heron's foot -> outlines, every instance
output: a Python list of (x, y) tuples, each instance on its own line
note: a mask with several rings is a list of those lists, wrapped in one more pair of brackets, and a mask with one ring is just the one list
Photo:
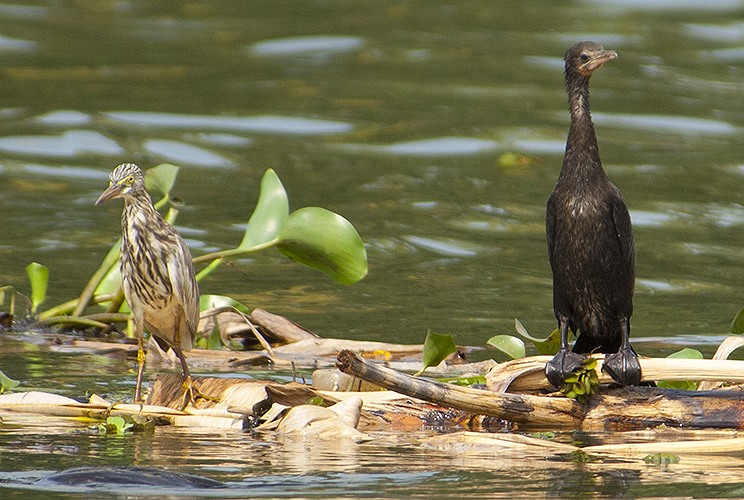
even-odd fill
[(187, 376), (183, 383), (183, 395), (180, 409), (184, 410), (190, 403), (193, 407), (197, 400), (202, 399), (219, 403), (220, 399), (203, 394), (195, 387), (191, 376)]
[(545, 375), (549, 382), (555, 387), (559, 389), (562, 387), (567, 376), (577, 368), (581, 366), (585, 358), (581, 355), (568, 350), (560, 350), (553, 359), (546, 363), (545, 368)]
[(620, 384), (624, 386), (631, 385), (639, 385), (642, 376), (641, 367), (637, 355), (630, 345), (620, 349), (618, 353), (606, 356), (601, 369)]

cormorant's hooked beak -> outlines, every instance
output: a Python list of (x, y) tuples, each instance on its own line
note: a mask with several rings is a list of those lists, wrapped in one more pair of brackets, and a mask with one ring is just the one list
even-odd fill
[(605, 63), (611, 60), (617, 59), (619, 57), (615, 51), (610, 51), (602, 50), (591, 57), (588, 61), (581, 65), (580, 69), (580, 73), (585, 75), (589, 75), (599, 68)]
[(103, 192), (95, 202), (95, 207), (119, 196), (123, 188), (123, 185), (119, 183), (111, 183), (109, 187)]

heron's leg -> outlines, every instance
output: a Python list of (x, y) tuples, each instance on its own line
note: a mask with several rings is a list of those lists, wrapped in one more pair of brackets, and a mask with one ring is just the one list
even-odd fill
[(136, 403), (141, 401), (141, 388), (144, 369), (146, 358), (146, 354), (144, 348), (143, 332), (144, 326), (143, 318), (141, 318), (136, 314), (132, 321), (134, 322), (135, 329), (138, 340), (138, 354), (137, 352), (138, 369), (134, 399), (135, 404)]
[(549, 382), (555, 387), (559, 389), (561, 388), (566, 377), (575, 369), (581, 366), (584, 356), (569, 350), (568, 340), (569, 324), (568, 318), (564, 317), (559, 317), (560, 345), (558, 353), (545, 366), (545, 375)]

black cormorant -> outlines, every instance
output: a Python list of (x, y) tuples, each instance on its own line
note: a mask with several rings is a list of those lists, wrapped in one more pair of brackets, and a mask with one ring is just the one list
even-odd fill
[[(565, 77), (570, 106), (571, 120), (563, 163), (557, 183), (548, 201), (546, 227), (549, 257), (553, 275), (553, 292), (554, 312), (558, 320), (561, 344), (558, 354), (546, 364), (545, 375), (554, 386), (560, 388), (566, 376), (581, 363), (587, 353), (598, 352), (607, 353), (602, 369), (622, 385), (634, 385), (640, 382), (641, 370), (637, 355), (629, 343), (630, 320), (633, 310), (633, 298), (635, 275), (635, 259), (632, 227), (629, 213), (620, 191), (608, 179), (602, 166), (589, 106), (589, 80), (593, 72), (609, 61), (618, 57), (595, 42), (579, 42), (565, 53)], [(568, 346), (568, 333), (569, 327), (578, 337), (571, 353)]]

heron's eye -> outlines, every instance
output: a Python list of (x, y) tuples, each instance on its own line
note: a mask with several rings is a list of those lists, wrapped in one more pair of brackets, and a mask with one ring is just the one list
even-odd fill
[(583, 53), (580, 55), (580, 59), (583, 61), (585, 61), (589, 59), (589, 55), (587, 53)]
[(129, 184), (133, 183), (134, 179), (134, 176), (132, 175), (130, 175), (126, 180), (127, 183)]

